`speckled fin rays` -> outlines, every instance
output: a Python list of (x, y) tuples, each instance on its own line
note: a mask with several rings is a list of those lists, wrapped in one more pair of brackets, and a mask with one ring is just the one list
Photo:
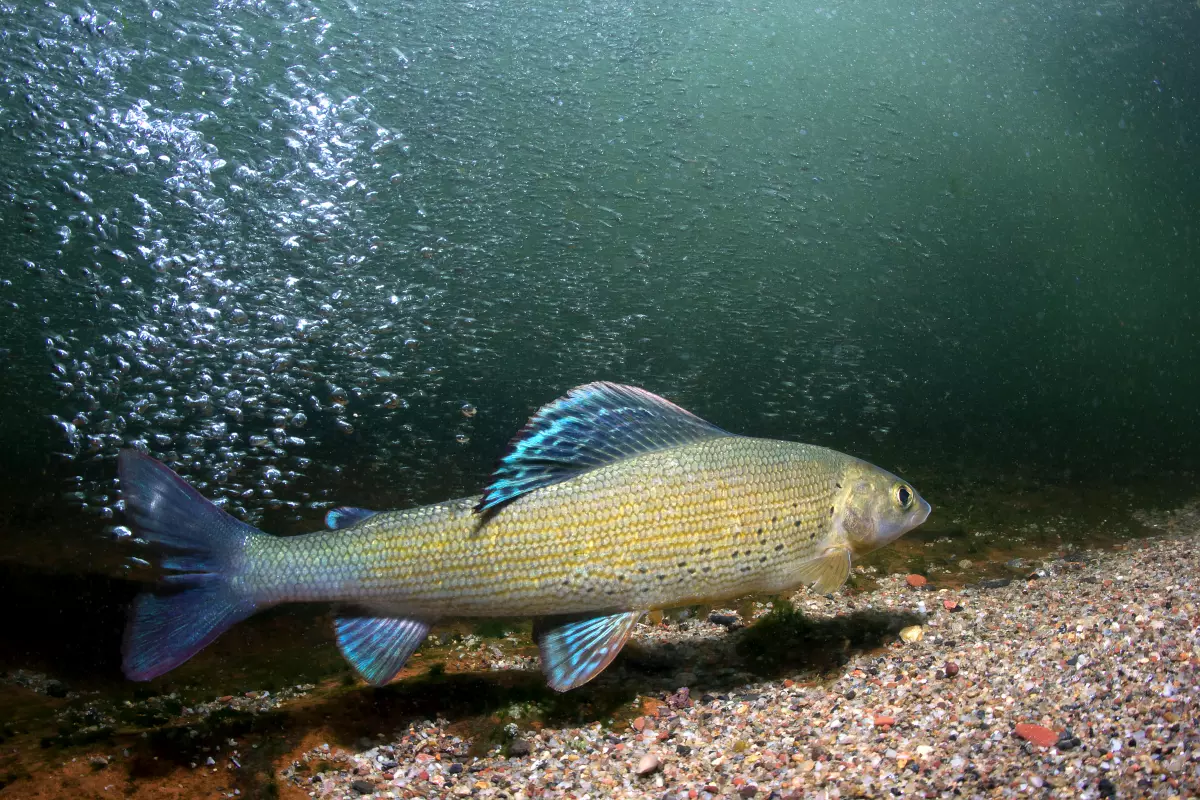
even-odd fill
[(480, 512), (490, 511), (519, 496), (537, 489), (565, 481), (583, 472), (634, 456), (707, 439), (734, 436), (663, 398), (639, 388), (606, 382), (596, 382), (574, 388), (563, 397), (541, 408), (510, 443), (509, 451), (496, 470), (477, 507)]
[[(733, 436), (663, 398), (638, 388), (603, 381), (577, 387), (561, 398), (541, 408), (513, 440), (476, 509), (486, 513), (526, 493), (567, 480), (580, 473), (633, 456), (708, 439)], [(551, 688), (564, 692), (590, 681), (610, 664), (629, 638), (645, 610), (629, 610), (622, 613), (536, 619), (534, 634), (541, 653), (543, 671)]]
[(813, 592), (820, 595), (829, 594), (840, 588), (849, 577), (852, 561), (850, 550), (844, 547), (830, 547), (821, 555), (811, 559), (801, 566), (798, 576), (804, 583), (809, 583)]
[(534, 636), (539, 645), (543, 672), (550, 687), (562, 693), (588, 682), (608, 666), (628, 640), (644, 611), (633, 611), (609, 615), (563, 618), (543, 618), (535, 621)]
[(340, 617), (335, 620), (336, 639), (340, 651), (353, 668), (372, 686), (383, 686), (392, 680), (428, 635), (430, 627), (425, 621), (406, 618), (356, 616), (358, 617)]

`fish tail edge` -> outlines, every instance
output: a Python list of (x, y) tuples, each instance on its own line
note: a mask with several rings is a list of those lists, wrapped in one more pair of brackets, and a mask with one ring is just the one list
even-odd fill
[(130, 680), (143, 681), (160, 676), (193, 657), (233, 625), (253, 614), (259, 607), (244, 586), (246, 546), (251, 538), (266, 535), (226, 513), (199, 493), (165, 465), (137, 451), (127, 449), (119, 454), (118, 467), (126, 514), (139, 536), (164, 553), (160, 564), (167, 574), (151, 589), (138, 595), (130, 608), (122, 645), (122, 670)]

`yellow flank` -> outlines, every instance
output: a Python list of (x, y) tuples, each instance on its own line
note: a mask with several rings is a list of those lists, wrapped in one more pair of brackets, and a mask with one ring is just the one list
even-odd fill
[(834, 546), (849, 547), (835, 522), (843, 497), (842, 477), (849, 470), (872, 467), (836, 451), (805, 444), (730, 436), (714, 438), (627, 458), (518, 497), (490, 514), (474, 513), (475, 497), (376, 515), (351, 528), (287, 538), (259, 537), (248, 543), (246, 582), (259, 603), (311, 600), (353, 602), (378, 614), (433, 619), (466, 616), (533, 616), (591, 611), (638, 610), (725, 599), (757, 591), (778, 591), (799, 585), (798, 567)]

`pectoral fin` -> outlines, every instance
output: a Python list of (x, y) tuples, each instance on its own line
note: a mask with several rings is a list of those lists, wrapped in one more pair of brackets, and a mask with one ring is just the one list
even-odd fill
[(534, 636), (540, 648), (543, 671), (550, 686), (557, 691), (564, 692), (590, 681), (611, 663), (631, 635), (637, 622), (645, 612), (634, 611), (601, 616), (542, 618), (535, 623)]
[(798, 572), (798, 576), (802, 582), (810, 584), (813, 591), (822, 595), (831, 593), (841, 587), (849, 577), (851, 564), (851, 555), (849, 549), (844, 547), (830, 547), (821, 554), (803, 563)]
[(378, 617), (342, 617), (335, 620), (337, 644), (343, 655), (360, 675), (373, 686), (383, 686), (393, 678), (425, 639), (431, 627), (424, 621), (406, 618)]

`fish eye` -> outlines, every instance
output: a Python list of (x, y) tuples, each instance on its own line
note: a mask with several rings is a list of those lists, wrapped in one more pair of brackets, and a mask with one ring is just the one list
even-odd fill
[(912, 504), (913, 496), (912, 490), (907, 485), (901, 484), (896, 487), (895, 494), (896, 498), (902, 509), (906, 509)]

